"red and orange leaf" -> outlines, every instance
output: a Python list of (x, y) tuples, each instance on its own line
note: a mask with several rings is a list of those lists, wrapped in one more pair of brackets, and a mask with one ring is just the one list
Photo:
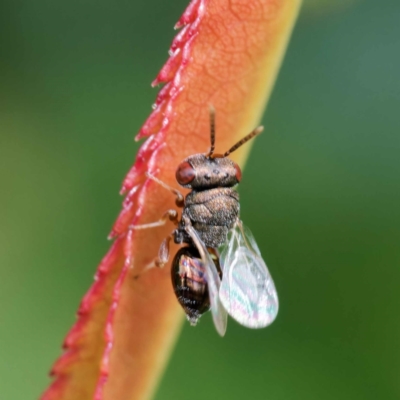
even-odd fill
[[(53, 383), (43, 395), (41, 400), (131, 400), (150, 398), (178, 334), (183, 314), (174, 296), (170, 280), (170, 268), (143, 270), (156, 256), (160, 242), (173, 230), (171, 225), (150, 230), (129, 231), (129, 225), (157, 221), (166, 210), (175, 207), (172, 194), (144, 176), (146, 171), (150, 172), (175, 188), (175, 168), (181, 160), (191, 154), (207, 151), (209, 146), (209, 105), (213, 105), (217, 111), (217, 152), (222, 152), (255, 127), (259, 121), (275, 80), (300, 4), (300, 0), (192, 0), (176, 27), (183, 27), (172, 43), (170, 57), (152, 84), (166, 83), (157, 96), (154, 110), (139, 132), (137, 139), (149, 137), (139, 150), (135, 163), (123, 182), (122, 193), (127, 193), (122, 210), (114, 225), (110, 236), (117, 239), (98, 269), (95, 282), (83, 300), (78, 315), (78, 321), (65, 339), (65, 352), (52, 368)], [(237, 162), (243, 164), (247, 146), (233, 155)]]

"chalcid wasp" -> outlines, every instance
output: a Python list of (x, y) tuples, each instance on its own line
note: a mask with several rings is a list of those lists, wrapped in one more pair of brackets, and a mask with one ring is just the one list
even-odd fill
[(212, 316), (216, 329), (221, 336), (225, 335), (228, 314), (242, 325), (251, 328), (262, 328), (272, 323), (277, 316), (278, 308), (278, 298), (274, 283), (251, 232), (243, 224), (239, 217), (239, 196), (234, 187), (241, 181), (241, 171), (238, 165), (227, 157), (234, 151), (261, 132), (264, 127), (258, 127), (223, 154), (214, 154), (215, 146), (215, 110), (210, 108), (210, 125), (211, 147), (208, 153), (191, 155), (181, 162), (176, 171), (177, 182), (183, 187), (192, 190), (185, 197), (177, 190), (170, 187), (151, 174), (146, 176), (176, 194), (176, 205), (183, 208), (180, 219), (176, 210), (168, 210), (159, 221), (148, 224), (131, 226), (131, 229), (145, 229), (163, 225), (168, 219), (176, 224), (176, 229), (162, 242), (155, 265), (161, 267), (169, 261), (169, 244), (172, 238), (176, 244), (186, 244), (177, 253), (173, 259), (171, 273), (174, 291), (191, 324), (195, 325), (202, 314), (211, 309)]

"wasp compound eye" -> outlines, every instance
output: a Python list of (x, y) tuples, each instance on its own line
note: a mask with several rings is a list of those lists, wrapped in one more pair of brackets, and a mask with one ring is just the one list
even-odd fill
[(187, 185), (194, 180), (194, 179), (196, 175), (194, 168), (187, 162), (182, 162), (178, 167), (176, 173), (176, 178), (179, 184), (182, 185)]
[(235, 176), (237, 180), (237, 182), (240, 182), (242, 177), (242, 173), (240, 168), (236, 163), (235, 166)]

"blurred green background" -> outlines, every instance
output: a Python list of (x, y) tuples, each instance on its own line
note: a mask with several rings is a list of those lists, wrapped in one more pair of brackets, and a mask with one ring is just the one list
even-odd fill
[[(273, 275), (280, 297), (281, 310), (276, 322), (266, 330), (250, 331), (231, 321), (225, 339), (220, 340), (207, 315), (195, 330), (186, 324), (155, 399), (264, 399), (273, 400), (400, 399), (400, 249), (400, 156), (400, 3), (394, 0), (357, 1), (346, 7), (343, 0), (337, 9), (324, 0), (327, 10), (304, 7), (263, 122), (267, 129), (251, 153), (240, 188), (243, 220), (253, 231)], [(1, 0), (0, 5), (0, 177), (0, 398), (10, 400), (35, 399), (47, 385), (47, 372), (60, 351), (62, 339), (73, 322), (78, 303), (91, 283), (95, 268), (111, 244), (105, 239), (122, 203), (118, 193), (122, 179), (133, 162), (138, 145), (132, 139), (150, 111), (157, 92), (149, 86), (165, 59), (174, 33), (172, 27), (187, 4), (187, 0), (168, 2), (161, 0), (69, 0)]]

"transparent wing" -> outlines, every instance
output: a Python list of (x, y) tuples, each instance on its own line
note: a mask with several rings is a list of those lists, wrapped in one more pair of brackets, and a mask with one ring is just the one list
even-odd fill
[(229, 314), (237, 321), (244, 326), (251, 328), (262, 328), (272, 323), (276, 317), (278, 312), (278, 298), (274, 283), (251, 232), (243, 226), (242, 222), (238, 220), (235, 226), (228, 235), (228, 241), (223, 247), (220, 257), (220, 262), (222, 266), (223, 276), (219, 293), (221, 302)]
[(205, 270), (209, 293), (211, 310), (214, 324), (218, 333), (222, 336), (224, 336), (227, 328), (227, 313), (219, 298), (219, 293), (221, 282), (218, 272), (214, 263), (205, 246), (192, 226), (186, 223), (185, 227), (187, 232), (191, 237), (199, 252), (205, 267)]

